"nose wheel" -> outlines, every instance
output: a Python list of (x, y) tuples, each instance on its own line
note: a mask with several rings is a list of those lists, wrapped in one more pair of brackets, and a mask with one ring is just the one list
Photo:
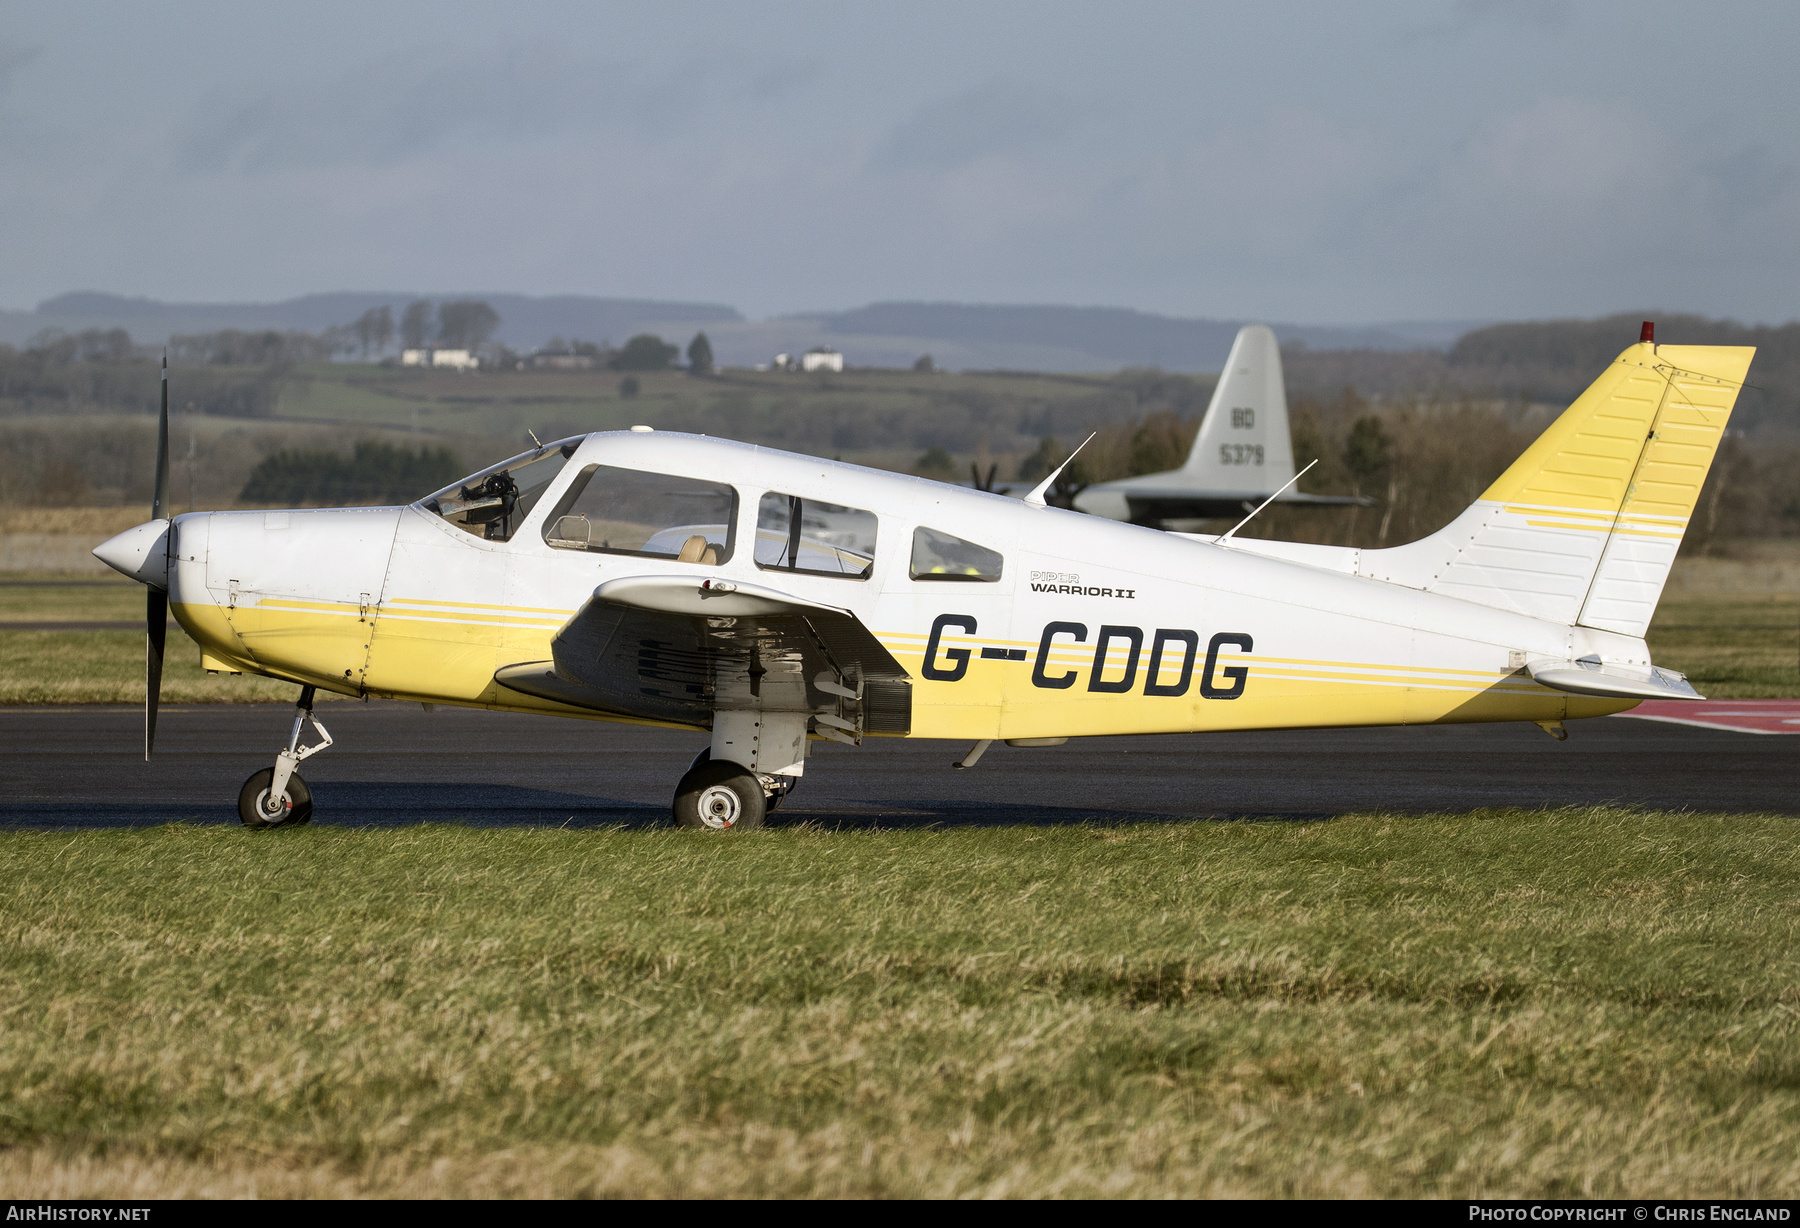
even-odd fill
[(283, 826), (299, 826), (311, 821), (313, 806), (309, 788), (298, 773), (290, 772), (288, 781), (279, 795), (272, 792), (274, 768), (263, 768), (251, 775), (244, 783), (238, 799), (238, 813), (244, 826), (254, 829), (265, 829)]
[[(240, 791), (238, 809), (241, 822), (252, 830), (305, 825), (312, 816), (313, 806), (309, 788), (296, 770), (299, 763), (333, 744), (329, 733), (312, 713), (315, 687), (304, 686), (299, 696), (288, 747), (277, 754), (275, 766), (258, 770), (246, 780)], [(309, 722), (321, 740), (310, 746), (301, 744), (302, 729)]]

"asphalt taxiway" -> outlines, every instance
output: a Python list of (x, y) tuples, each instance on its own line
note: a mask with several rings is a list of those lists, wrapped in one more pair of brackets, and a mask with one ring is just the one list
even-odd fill
[[(968, 744), (871, 738), (860, 749), (819, 743), (805, 777), (775, 818), (843, 826), (1042, 824), (1266, 817), (1311, 818), (1378, 809), (1405, 813), (1606, 803), (1714, 811), (1800, 814), (1800, 740), (1634, 719), (1603, 718), (1569, 724), (1570, 740), (1559, 743), (1531, 724), (1263, 732), (1080, 739), (1058, 748), (992, 748), (974, 770), (952, 771)], [(316, 824), (645, 825), (665, 822), (670, 793), (705, 736), (601, 723), (402, 704), (335, 702), (317, 708), (336, 743), (301, 768), (315, 795)], [(47, 829), (130, 827), (176, 821), (234, 823), (238, 787), (285, 742), (293, 708), (283, 704), (164, 707), (155, 761), (142, 761), (141, 710), (122, 707), (47, 707), (0, 709), (0, 827)]]

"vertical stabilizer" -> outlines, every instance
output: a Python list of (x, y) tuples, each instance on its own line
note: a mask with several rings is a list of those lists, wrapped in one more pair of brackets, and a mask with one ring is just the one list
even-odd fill
[(1363, 552), (1356, 568), (1364, 574), (1562, 623), (1642, 637), (1649, 623), (1750, 364), (1754, 348), (1657, 345), (1647, 341), (1628, 348), (1469, 509), (1438, 533), (1403, 547)]
[(1187, 461), (1179, 472), (1195, 488), (1262, 496), (1283, 486), (1295, 475), (1280, 352), (1273, 330), (1263, 325), (1248, 325), (1239, 330)]

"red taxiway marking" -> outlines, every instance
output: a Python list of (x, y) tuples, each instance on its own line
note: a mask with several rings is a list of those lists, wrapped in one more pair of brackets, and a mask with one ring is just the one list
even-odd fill
[(1728, 700), (1693, 702), (1686, 701), (1651, 700), (1643, 702), (1635, 709), (1618, 715), (1749, 733), (1768, 734), (1800, 734), (1800, 700)]

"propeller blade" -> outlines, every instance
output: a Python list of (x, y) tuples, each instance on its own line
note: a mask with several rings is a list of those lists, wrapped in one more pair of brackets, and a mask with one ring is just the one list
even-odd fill
[[(145, 759), (149, 761), (154, 747), (167, 628), (168, 596), (166, 589), (152, 585), (146, 588), (146, 640)], [(171, 520), (168, 504), (169, 491), (168, 406), (168, 366), (165, 352), (161, 372), (161, 400), (158, 427), (157, 456), (151, 519)], [(170, 547), (174, 527), (171, 521), (170, 532), (163, 537), (165, 553)]]
[(150, 760), (155, 740), (166, 636), (168, 595), (164, 589), (146, 588), (146, 622), (147, 632), (144, 760)]
[(168, 369), (166, 353), (162, 361), (161, 378), (161, 402), (158, 429), (157, 455), (152, 512), (151, 519), (170, 519), (170, 511), (168, 506), (169, 464), (168, 432), (169, 426), (168, 401)]

